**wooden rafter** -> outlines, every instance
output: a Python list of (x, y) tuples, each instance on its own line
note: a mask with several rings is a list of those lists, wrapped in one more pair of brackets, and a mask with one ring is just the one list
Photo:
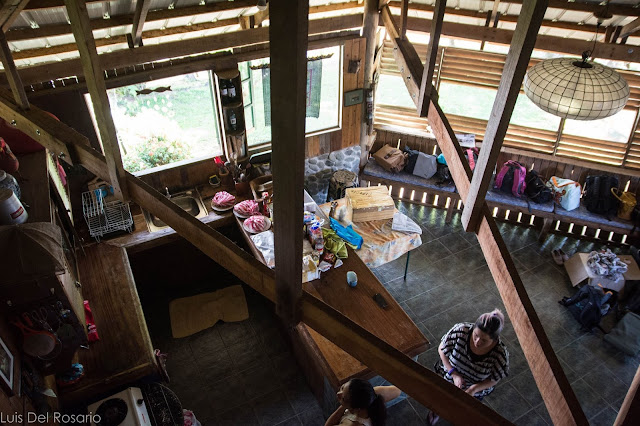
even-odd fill
[(29, 109), (29, 102), (21, 79), (16, 67), (7, 41), (3, 32), (0, 30), (0, 57), (8, 82), (17, 104), (23, 109)]
[(7, 31), (13, 22), (19, 15), (20, 13), (25, 7), (28, 4), (29, 0), (5, 0), (4, 4), (0, 8), (0, 28), (3, 32)]
[[(513, 31), (510, 30), (449, 22), (444, 21), (442, 32), (442, 36), (489, 42), (498, 44), (509, 45), (513, 36)], [(592, 42), (539, 34), (534, 48), (541, 50), (571, 54), (580, 57), (584, 50), (593, 46)], [(640, 49), (631, 49), (627, 46), (597, 42), (596, 46), (598, 58), (634, 62), (640, 62)], [(408, 30), (421, 32), (428, 28), (431, 21), (427, 19), (408, 17)]]
[(278, 223), (275, 229), (274, 241), (276, 272), (276, 310), (279, 316), (292, 326), (300, 322), (300, 304), (302, 292), (302, 262), (304, 177), (307, 65), (308, 1), (292, 2), (285, 0), (270, 0), (271, 20), (269, 28), (271, 75), (272, 135), (272, 139), (279, 142), (272, 145), (273, 182), (280, 201), (274, 205), (274, 216), (278, 218)]
[(136, 5), (136, 9), (134, 15), (132, 28), (131, 37), (135, 46), (142, 46), (142, 37), (143, 27), (151, 4), (151, 0), (137, 0)]
[[(202, 6), (181, 7), (173, 9), (152, 10), (147, 15), (146, 22), (155, 22), (178, 18), (192, 17), (219, 12), (225, 12), (230, 15), (234, 11), (239, 13), (255, 5), (255, 0), (236, 0), (232, 2), (226, 1), (211, 2)], [(64, 24), (53, 24), (51, 25), (43, 25), (38, 29), (26, 28), (13, 28), (7, 34), (7, 40), (12, 41), (34, 39), (66, 35), (71, 33), (70, 25)], [(93, 30), (121, 27), (132, 24), (134, 18), (134, 14), (114, 16), (107, 20), (101, 18), (91, 19), (91, 25)], [(357, 9), (359, 6), (357, 0), (333, 5), (335, 10)], [(310, 15), (327, 11), (327, 5), (310, 7)], [(256, 12), (256, 18), (260, 14)]]
[(409, 6), (409, 0), (400, 0), (401, 6), (400, 20), (399, 29), (399, 39), (406, 40), (407, 21)]
[(506, 59), (497, 93), (487, 127), (485, 132), (481, 150), (475, 169), (469, 195), (464, 202), (464, 209), (462, 215), (462, 224), (467, 231), (475, 231), (481, 219), (486, 194), (509, 124), (514, 107), (520, 93), (520, 88), (529, 64), (542, 19), (547, 8), (548, 0), (530, 0), (522, 6), (519, 19)]
[[(425, 406), (441, 411), (444, 417), (458, 424), (464, 424), (470, 418), (474, 419), (474, 424), (481, 425), (510, 424), (507, 420), (464, 392), (449, 384), (439, 376), (412, 360), (402, 353), (305, 291), (301, 301), (301, 312), (303, 320), (314, 329), (375, 371), (379, 372), (403, 389)], [(126, 176), (132, 200), (162, 220), (204, 253), (272, 302), (276, 300), (275, 273), (216, 230), (194, 218), (157, 191), (128, 172)], [(60, 122), (55, 120), (37, 107), (25, 112), (13, 104), (10, 94), (0, 88), (0, 118), (17, 121), (19, 129), (31, 136), (37, 128), (54, 137), (41, 141), (49, 150), (68, 145), (80, 164), (99, 177), (108, 181), (110, 176), (104, 156), (90, 147), (87, 138)]]
[(446, 0), (436, 0), (430, 34), (429, 44), (427, 50), (427, 55), (419, 93), (418, 106), (418, 115), (426, 118), (431, 99), (431, 90), (433, 87), (433, 77), (438, 54), (439, 41), (443, 23), (446, 5)]
[(640, 30), (640, 18), (636, 18), (635, 20), (623, 26), (620, 32), (619, 37), (623, 38), (633, 34)]
[(103, 74), (89, 22), (89, 17), (84, 0), (64, 0), (80, 55), (80, 59), (90, 95), (108, 166), (110, 181), (114, 190), (114, 194), (121, 200), (129, 200), (129, 194), (115, 127), (112, 117)]
[[(145, 46), (132, 50), (123, 50), (99, 55), (103, 70), (118, 68), (177, 57), (200, 54), (212, 51), (264, 43), (268, 41), (268, 27), (247, 30), (173, 42), (150, 46)], [(25, 85), (71, 76), (83, 75), (80, 59), (73, 59), (54, 63), (29, 67), (20, 70), (23, 81)], [(362, 20), (362, 14), (356, 14), (309, 21), (309, 34), (316, 34), (336, 32), (361, 26)]]

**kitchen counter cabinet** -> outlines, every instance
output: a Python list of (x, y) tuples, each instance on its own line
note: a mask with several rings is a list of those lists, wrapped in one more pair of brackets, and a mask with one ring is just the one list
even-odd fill
[(83, 295), (90, 303), (100, 340), (89, 344), (89, 350), (81, 349), (78, 353), (78, 362), (84, 366), (85, 376), (77, 384), (60, 389), (60, 400), (65, 407), (111, 392), (118, 387), (152, 374), (157, 371), (157, 364), (127, 254), (125, 249), (107, 244), (96, 244), (85, 248), (85, 255), (80, 255), (78, 259)]

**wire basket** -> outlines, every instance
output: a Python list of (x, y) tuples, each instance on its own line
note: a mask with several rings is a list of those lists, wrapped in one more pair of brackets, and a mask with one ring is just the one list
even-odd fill
[(98, 241), (103, 235), (113, 232), (123, 230), (131, 233), (132, 229), (133, 221), (128, 203), (123, 203), (119, 200), (106, 202), (102, 190), (95, 190), (82, 193), (83, 214), (89, 229), (90, 235)]

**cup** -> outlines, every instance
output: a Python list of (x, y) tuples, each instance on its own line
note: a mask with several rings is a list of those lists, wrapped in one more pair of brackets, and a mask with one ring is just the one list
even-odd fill
[(357, 274), (353, 271), (348, 271), (346, 277), (347, 275), (347, 282), (350, 287), (356, 287), (357, 285)]

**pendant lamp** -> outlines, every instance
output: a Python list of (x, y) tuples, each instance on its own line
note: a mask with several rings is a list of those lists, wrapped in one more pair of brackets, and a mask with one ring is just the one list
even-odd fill
[(558, 58), (541, 61), (527, 71), (524, 81), (524, 91), (528, 98), (540, 108), (554, 115), (569, 119), (582, 120), (593, 120), (605, 118), (615, 114), (624, 108), (630, 94), (629, 86), (625, 79), (613, 69), (588, 60), (594, 51), (599, 28), (604, 21), (613, 17), (608, 9), (609, 1), (607, 0), (603, 7), (593, 14), (597, 19), (596, 33), (594, 37), (592, 49), (582, 53), (582, 59), (566, 58)]
[(592, 120), (601, 119), (616, 114), (625, 106), (630, 94), (628, 83), (619, 73), (610, 68), (594, 62), (587, 62), (591, 52), (584, 52), (582, 60), (570, 58), (560, 58), (544, 60), (528, 70), (525, 76), (524, 85), (524, 92), (532, 102), (545, 111), (560, 117), (578, 120)]

